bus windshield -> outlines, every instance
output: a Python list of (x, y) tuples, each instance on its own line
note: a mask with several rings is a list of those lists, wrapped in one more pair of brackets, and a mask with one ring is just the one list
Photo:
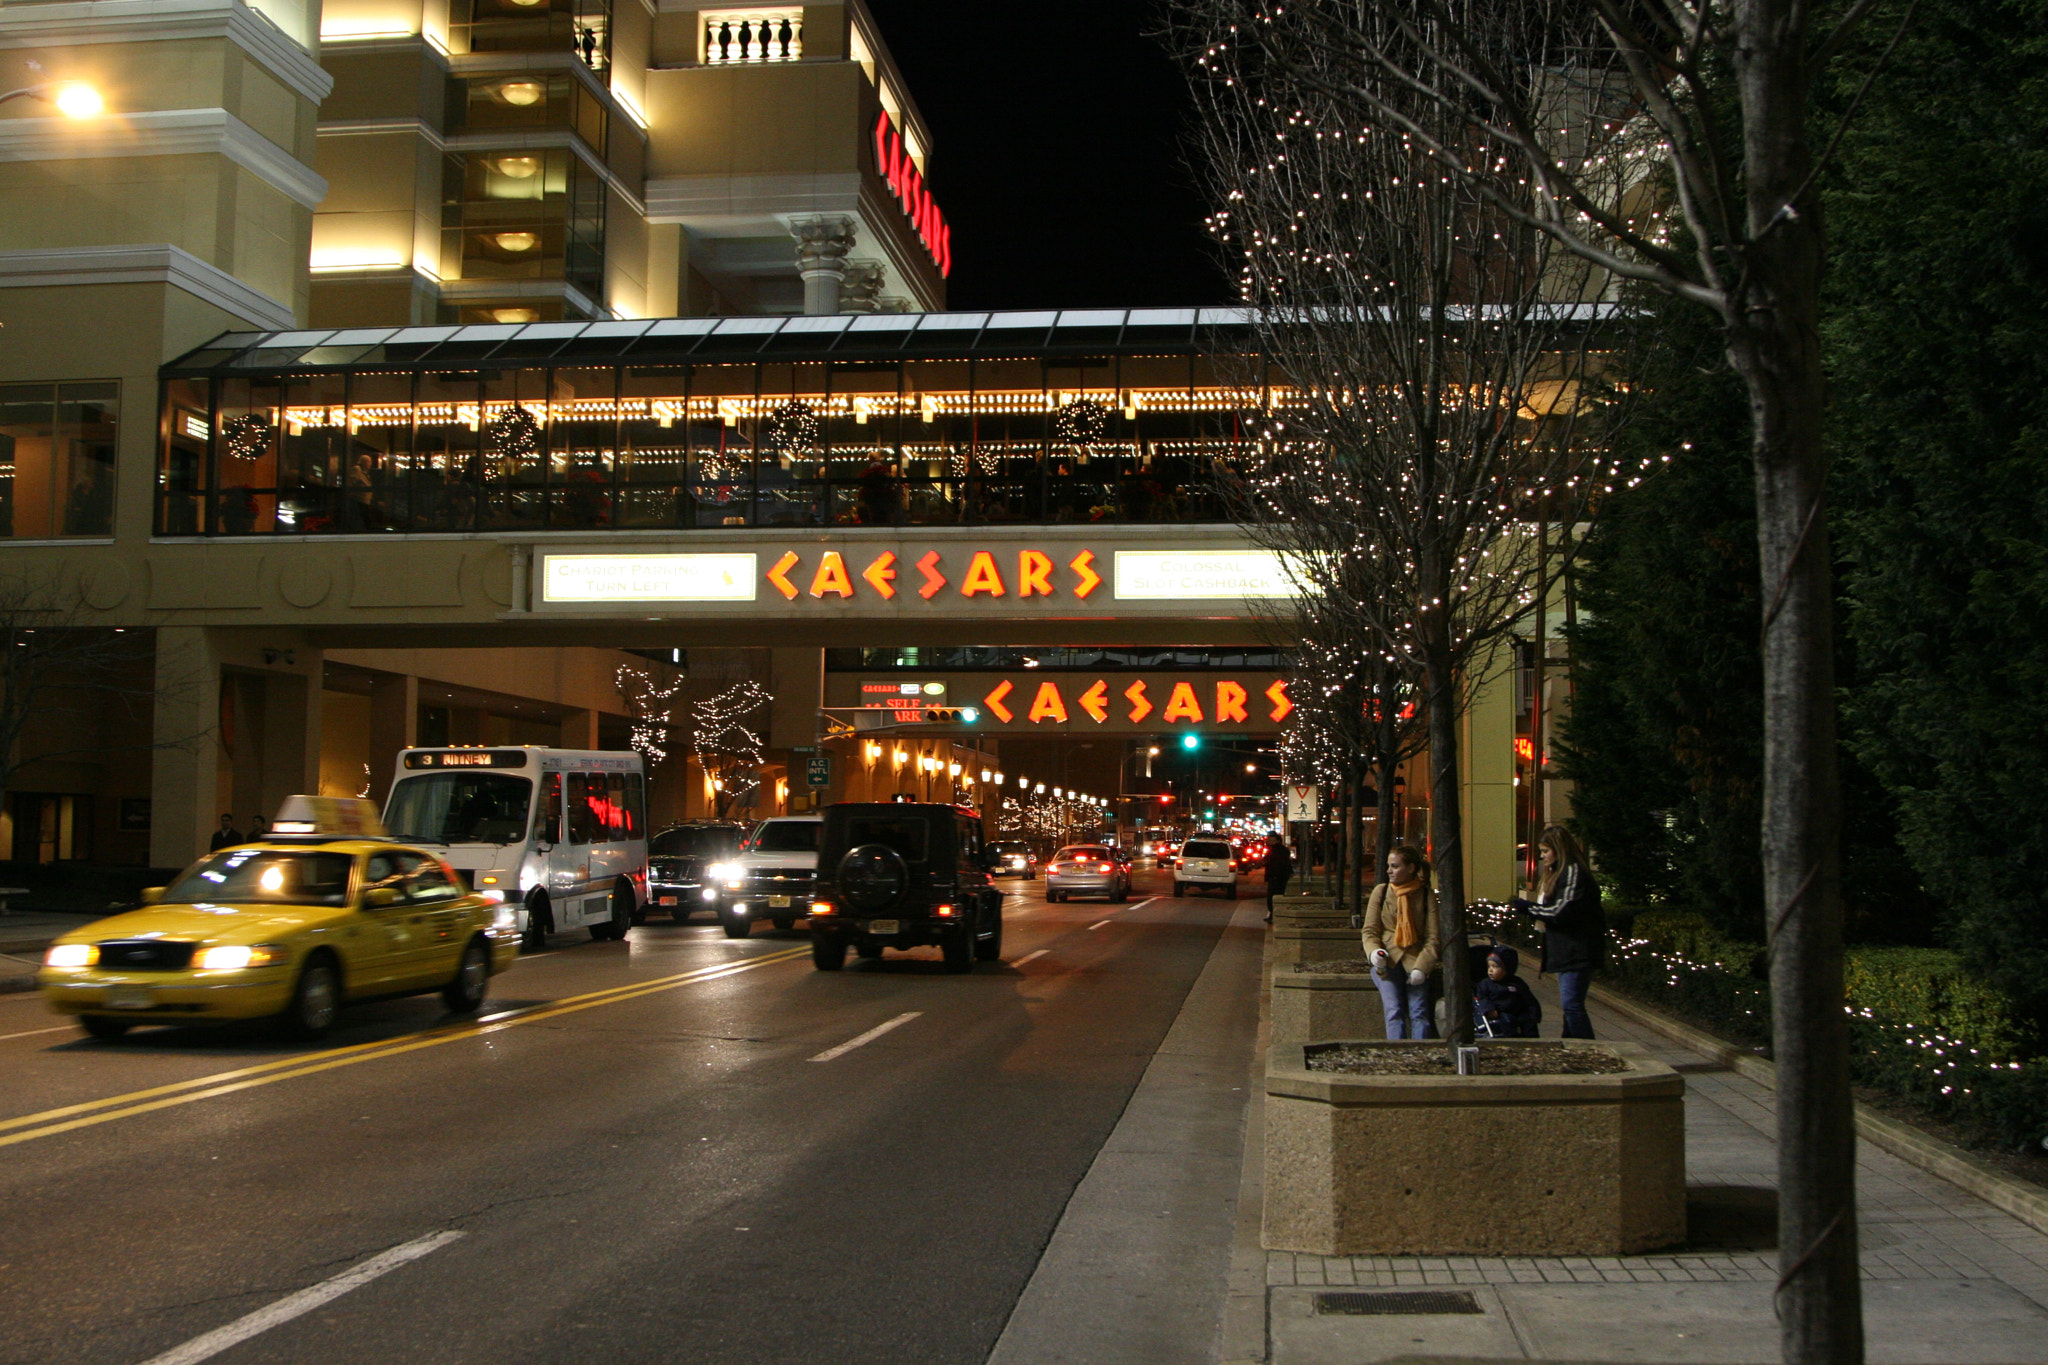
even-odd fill
[(533, 783), (529, 777), (476, 771), (449, 771), (405, 778), (394, 785), (384, 820), (392, 838), (405, 842), (513, 844), (526, 838)]

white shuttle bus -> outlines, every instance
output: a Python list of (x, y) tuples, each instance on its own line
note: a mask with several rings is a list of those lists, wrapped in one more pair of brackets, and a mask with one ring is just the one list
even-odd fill
[(392, 838), (433, 848), (480, 894), (517, 908), (524, 942), (538, 947), (549, 933), (584, 927), (597, 939), (618, 939), (645, 914), (648, 853), (643, 760), (637, 752), (578, 751), (529, 746), (411, 748), (400, 752), (384, 820)]

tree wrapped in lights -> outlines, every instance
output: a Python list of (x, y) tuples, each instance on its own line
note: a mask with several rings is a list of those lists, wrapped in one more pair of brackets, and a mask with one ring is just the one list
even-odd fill
[(682, 674), (676, 674), (665, 682), (657, 680), (645, 670), (623, 664), (615, 671), (615, 686), (631, 711), (631, 746), (643, 755), (650, 770), (665, 760), (672, 727), (675, 700), (688, 681)]
[[(1710, 310), (1749, 396), (1761, 579), (1765, 728), (1763, 868), (1769, 927), (1774, 1036), (1779, 1040), (1781, 1347), (1787, 1361), (1860, 1361), (1863, 1352), (1854, 1192), (1853, 1127), (1842, 975), (1843, 916), (1825, 409), (1828, 378), (1821, 363), (1821, 280), (1827, 245), (1818, 182), (1876, 74), (1904, 36), (1916, 6), (1811, 5), (1799, 0), (1673, 0), (1637, 6), (1594, 0), (1181, 0), (1217, 72), (1285, 70), (1288, 82), (1314, 91), (1329, 119), (1315, 131), (1398, 130), (1427, 161), (1416, 178), (1455, 184), (1487, 203), (1504, 223), (1608, 272)], [(1824, 144), (1813, 137), (1823, 91), (1840, 109)], [(1883, 12), (1887, 28), (1864, 39), (1858, 26)]]
[[(1504, 159), (1492, 166), (1493, 196), (1435, 168), (1431, 147), (1463, 138), (1462, 115), (1383, 80), (1375, 97), (1400, 105), (1403, 118), (1362, 117), (1350, 88), (1356, 69), (1242, 37), (1266, 29), (1266, 0), (1183, 0), (1204, 117), (1200, 140), (1224, 208), (1210, 220), (1215, 234), (1237, 252), (1265, 367), (1243, 379), (1253, 445), (1220, 473), (1223, 495), (1253, 539), (1283, 555), (1315, 620), (1356, 620), (1370, 650), (1422, 684), (1432, 777), (1431, 839), (1444, 945), (1463, 945), (1466, 903), (1458, 724), (1474, 686), (1496, 671), (1502, 644), (1534, 604), (1543, 558), (1570, 552), (1550, 545), (1549, 527), (1581, 521), (1598, 495), (1624, 480), (1601, 441), (1619, 415), (1609, 375), (1623, 372), (1632, 329), (1607, 276), (1495, 201), (1528, 193)], [(1310, 21), (1398, 41), (1395, 22), (1374, 5), (1309, 2)], [(1444, 993), (1454, 1001), (1471, 998), (1466, 954), (1443, 951)], [(1470, 1038), (1469, 1011), (1452, 1007), (1447, 1016), (1453, 1043)]]
[[(1310, 782), (1334, 795), (1318, 812), (1322, 822), (1341, 819), (1338, 903), (1362, 914), (1366, 868), (1383, 869), (1396, 837), (1395, 781), (1399, 765), (1424, 750), (1427, 735), (1418, 678), (1379, 641), (1363, 618), (1321, 597), (1304, 595), (1262, 614), (1268, 637), (1286, 643), (1293, 656), (1288, 695), (1294, 706), (1280, 740), (1282, 771), (1290, 780)], [(1374, 858), (1368, 866), (1362, 841), (1363, 799), (1367, 778), (1373, 779), (1377, 801)]]
[(731, 685), (709, 699), (692, 704), (693, 728), (692, 741), (695, 757), (711, 786), (715, 817), (723, 819), (735, 810), (750, 810), (757, 804), (763, 748), (762, 736), (747, 725), (745, 719), (771, 703), (774, 695), (749, 679)]

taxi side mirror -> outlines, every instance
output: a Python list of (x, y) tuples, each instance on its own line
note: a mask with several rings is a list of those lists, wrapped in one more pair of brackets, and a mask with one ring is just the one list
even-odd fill
[(145, 888), (140, 891), (139, 902), (144, 905), (159, 904), (167, 888), (159, 886)]
[(375, 887), (368, 891), (365, 898), (365, 905), (370, 908), (386, 908), (399, 903), (402, 893), (395, 887)]

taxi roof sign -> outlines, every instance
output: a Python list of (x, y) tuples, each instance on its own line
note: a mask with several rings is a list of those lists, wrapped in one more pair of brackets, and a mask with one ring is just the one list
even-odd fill
[(375, 803), (365, 798), (295, 795), (284, 800), (270, 830), (274, 834), (315, 834), (329, 836), (372, 838), (387, 838), (387, 832)]

